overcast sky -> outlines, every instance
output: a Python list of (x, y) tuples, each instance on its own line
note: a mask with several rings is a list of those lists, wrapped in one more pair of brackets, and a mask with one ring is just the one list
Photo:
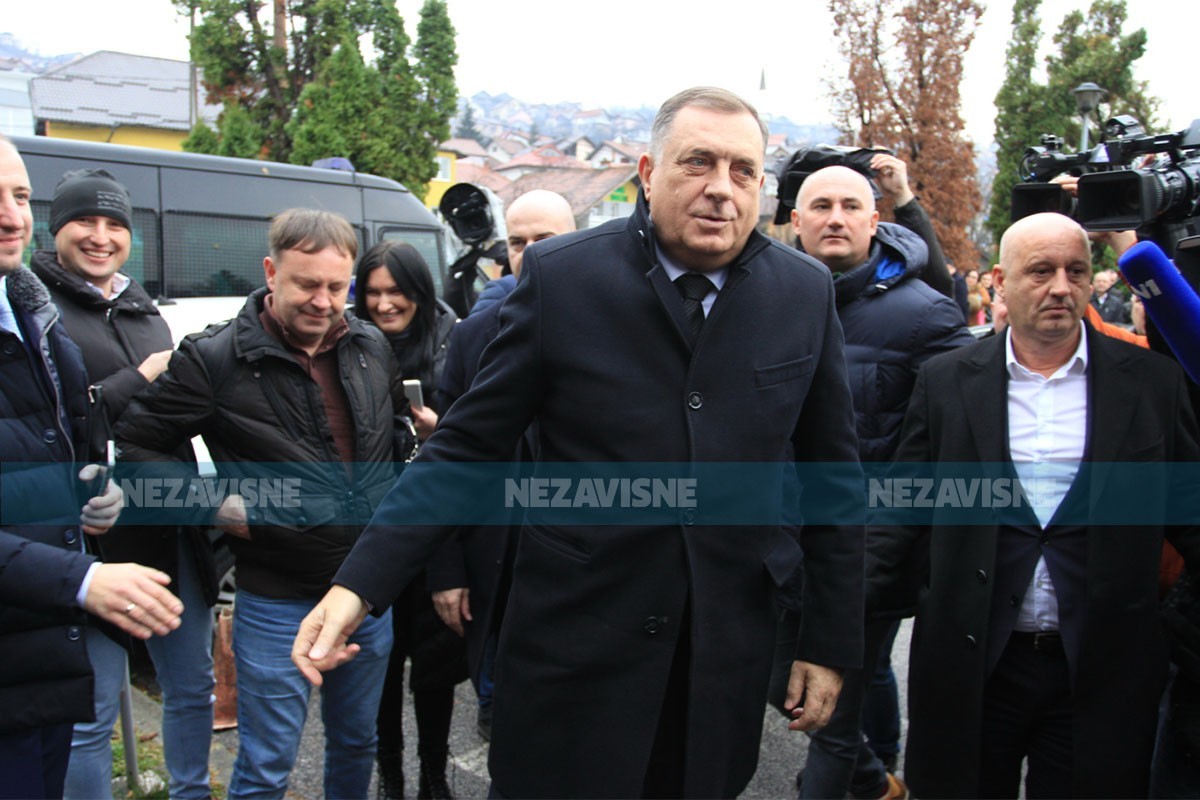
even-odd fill
[[(571, 8), (558, 0), (449, 0), (450, 13), (458, 35), (457, 79), (462, 94), (506, 92), (528, 102), (572, 101), (595, 106), (655, 106), (675, 92), (692, 85), (717, 84), (743, 94), (766, 113), (787, 116), (799, 123), (830, 121), (826, 82), (842, 69), (824, 0), (735, 0), (723, 4), (637, 0), (608, 0)], [(186, 60), (188, 23), (166, 0), (9, 0), (0, 21), (0, 30), (12, 33), (28, 48), (44, 55), (105, 49)], [(1178, 4), (1164, 0), (1130, 0), (1126, 31), (1146, 27), (1150, 45), (1136, 72), (1164, 102), (1161, 115), (1174, 131), (1185, 127), (1200, 113), (1191, 70), (1184, 68), (1192, 23)], [(1004, 52), (1010, 29), (1011, 0), (991, 0), (968, 56), (962, 93), (968, 134), (978, 142), (991, 141), (994, 110), (992, 103), (1003, 76)], [(1066, 11), (1087, 5), (1079, 0), (1044, 0), (1041, 11), (1045, 48)], [(415, 38), (421, 0), (396, 0), (411, 37)], [(758, 90), (765, 69), (767, 91)]]

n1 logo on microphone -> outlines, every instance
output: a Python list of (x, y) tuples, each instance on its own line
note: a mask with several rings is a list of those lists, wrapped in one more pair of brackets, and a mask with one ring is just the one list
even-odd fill
[(1158, 286), (1155, 280), (1151, 279), (1142, 283), (1131, 287), (1132, 291), (1142, 299), (1144, 300), (1164, 294)]

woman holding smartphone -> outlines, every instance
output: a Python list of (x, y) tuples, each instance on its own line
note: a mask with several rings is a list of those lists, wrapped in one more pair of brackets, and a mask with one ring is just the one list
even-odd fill
[[(410, 682), (418, 731), (419, 782), (417, 798), (452, 798), (446, 778), (449, 732), (456, 684), (467, 677), (464, 641), (440, 621), (421, 575), (408, 586), (393, 605), (394, 643), (377, 720), (378, 731), (379, 797), (404, 798), (403, 751), (403, 685), (405, 660), (412, 657)], [(423, 404), (412, 403), (413, 418), (419, 439), (425, 440), (438, 424), (439, 412), (434, 393), (444, 362), (450, 333), (458, 319), (450, 308), (437, 298), (430, 269), (415, 247), (400, 241), (382, 241), (362, 256), (356, 271), (354, 313), (361, 319), (370, 321), (383, 332), (391, 344), (404, 378), (419, 380)]]

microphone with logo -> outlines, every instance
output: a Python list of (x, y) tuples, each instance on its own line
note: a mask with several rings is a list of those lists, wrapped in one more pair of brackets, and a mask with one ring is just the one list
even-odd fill
[[(1140, 241), (1124, 253), (1118, 261), (1118, 266), (1127, 283), (1143, 302), (1147, 316), (1194, 383), (1200, 384), (1200, 296), (1158, 245), (1150, 241)], [(1188, 246), (1192, 239), (1180, 241), (1180, 252), (1183, 261), (1190, 266), (1195, 257), (1194, 248)]]

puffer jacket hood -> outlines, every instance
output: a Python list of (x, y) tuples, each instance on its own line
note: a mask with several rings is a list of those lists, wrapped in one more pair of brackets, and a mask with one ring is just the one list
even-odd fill
[(887, 290), (900, 283), (920, 276), (928, 261), (929, 252), (927, 244), (915, 233), (894, 223), (880, 222), (878, 226), (867, 261), (853, 269), (835, 276), (835, 291), (837, 306), (842, 306), (861, 296), (870, 296)]

